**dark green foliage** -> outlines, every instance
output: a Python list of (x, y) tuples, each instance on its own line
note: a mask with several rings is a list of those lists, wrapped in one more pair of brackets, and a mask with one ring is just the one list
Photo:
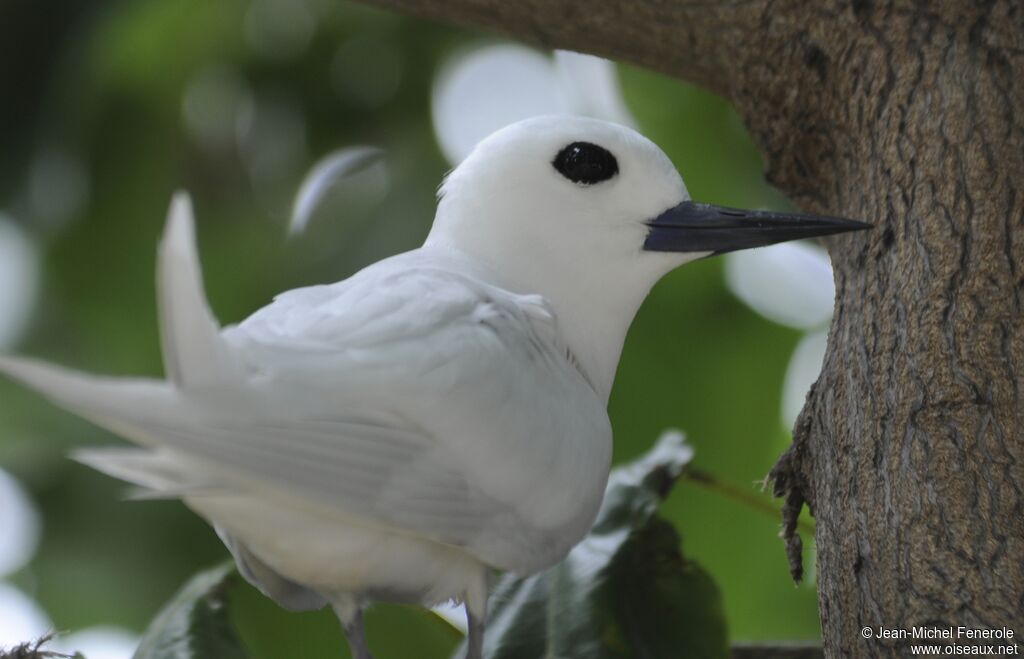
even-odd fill
[(227, 603), (227, 590), (231, 581), (238, 579), (232, 565), (227, 564), (201, 573), (192, 578), (163, 609), (149, 627), (133, 659), (248, 659), (249, 655), (243, 648), (237, 633), (230, 619)]

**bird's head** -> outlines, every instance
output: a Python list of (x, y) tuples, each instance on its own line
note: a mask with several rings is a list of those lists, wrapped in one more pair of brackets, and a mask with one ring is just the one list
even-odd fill
[[(482, 140), (469, 156), (448, 175), (441, 188), (438, 210), (430, 240), (449, 244), (488, 263), (501, 273), (544, 271), (560, 277), (573, 277), (573, 272), (593, 278), (598, 270), (620, 270), (619, 276), (630, 276), (652, 264), (643, 257), (643, 245), (650, 228), (644, 223), (689, 197), (682, 180), (667, 156), (643, 135), (622, 126), (589, 118), (565, 116), (536, 117), (513, 124)], [(677, 254), (670, 261), (658, 257), (662, 272), (700, 254)]]
[(679, 173), (660, 147), (630, 128), (596, 119), (568, 116), (550, 116), (528, 119), (503, 128), (480, 142), (470, 155), (449, 174), (441, 188), (437, 215), (426, 245), (452, 248), (490, 268), (508, 289), (542, 294), (550, 300), (564, 325), (572, 325), (579, 315), (588, 335), (601, 334), (600, 322), (615, 328), (607, 332), (620, 347), (627, 326), (652, 285), (668, 271), (691, 260), (719, 253), (864, 228), (868, 225), (843, 219), (773, 212), (739, 211), (692, 202)]

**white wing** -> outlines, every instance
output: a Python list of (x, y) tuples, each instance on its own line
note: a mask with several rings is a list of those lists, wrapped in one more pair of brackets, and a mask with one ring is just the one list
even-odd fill
[(259, 376), (257, 387), (272, 394), (281, 408), (274, 421), (209, 427), (198, 441), (211, 441), (225, 452), (221, 459), (252, 460), (245, 467), (363, 516), (468, 549), (495, 566), (527, 572), (557, 560), (586, 532), (601, 498), (610, 457), (610, 431), (603, 404), (567, 356), (550, 313), (540, 297), (514, 295), (481, 282), (441, 255), (415, 252), (382, 262), (339, 284), (289, 292), (224, 335)]

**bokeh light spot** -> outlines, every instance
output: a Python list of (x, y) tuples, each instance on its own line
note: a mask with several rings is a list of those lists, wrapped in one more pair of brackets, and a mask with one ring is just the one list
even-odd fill
[(636, 128), (636, 122), (625, 102), (619, 82), (614, 62), (602, 58), (570, 51), (557, 50), (553, 55), (565, 105), (571, 113), (599, 118)]
[(79, 212), (86, 201), (89, 193), (89, 179), (87, 171), (81, 161), (70, 153), (58, 148), (45, 148), (36, 154), (30, 168), (28, 183), (28, 193), (33, 215), (48, 228), (55, 229), (63, 226)]
[(332, 209), (341, 205), (367, 206), (380, 200), (386, 192), (389, 183), (387, 169), (381, 160), (383, 153), (380, 149), (364, 146), (357, 146), (338, 150), (324, 157), (312, 168), (303, 181), (296, 196), (289, 227), (289, 234), (301, 233), (315, 214), (321, 212), (333, 214)]
[(6, 648), (22, 643), (36, 640), (54, 629), (48, 616), (39, 605), (21, 591), (6, 583), (0, 581), (0, 648)]
[(808, 391), (820, 374), (827, 345), (827, 330), (821, 330), (804, 336), (798, 344), (791, 357), (784, 380), (781, 411), (784, 424), (788, 428), (792, 428), (804, 404)]
[(226, 66), (214, 65), (203, 70), (188, 83), (182, 100), (182, 112), (185, 125), (191, 137), (206, 149), (213, 151), (223, 151), (233, 147), (237, 120), (239, 116), (247, 112), (252, 101), (248, 86), (238, 73)]
[(459, 163), (480, 140), (501, 127), (531, 116), (565, 112), (560, 100), (554, 66), (551, 59), (533, 50), (521, 46), (501, 45), (481, 49), (457, 56), (446, 64), (435, 81), (432, 97), (432, 109), (435, 132), (442, 150), (449, 162)]
[(17, 480), (0, 468), (0, 546), (0, 576), (5, 576), (19, 570), (27, 564), (35, 553), (41, 533), (40, 517), (33, 502)]
[(600, 58), (566, 51), (556, 51), (553, 58), (526, 47), (510, 45), (484, 47), (457, 55), (445, 64), (434, 82), (432, 108), (435, 133), (443, 153), (451, 164), (459, 163), (482, 138), (507, 125), (536, 115), (567, 114), (590, 116), (631, 126), (636, 125), (622, 96), (614, 63)]
[(800, 242), (780, 244), (768, 247), (726, 254), (725, 272), (727, 284), (731, 291), (745, 303), (763, 316), (777, 323), (799, 329), (814, 329), (827, 322), (831, 316), (834, 302), (834, 286), (831, 266), (826, 252), (816, 245)]
[(19, 339), (28, 325), (38, 294), (40, 274), (40, 259), (35, 243), (11, 218), (0, 212), (0, 350), (7, 350)]

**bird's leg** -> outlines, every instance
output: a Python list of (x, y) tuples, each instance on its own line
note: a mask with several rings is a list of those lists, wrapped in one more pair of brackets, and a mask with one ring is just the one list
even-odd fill
[(351, 621), (343, 624), (344, 633), (348, 642), (353, 659), (373, 659), (367, 644), (363, 623), (363, 613), (361, 608), (359, 608)]
[(488, 569), (481, 573), (479, 580), (466, 592), (464, 597), (467, 620), (467, 651), (465, 659), (483, 659), (483, 647), (487, 608), (488, 583), (490, 574)]
[(367, 645), (363, 623), (363, 604), (352, 598), (347, 598), (333, 603), (334, 609), (340, 620), (353, 659), (374, 659)]
[(478, 616), (473, 613), (467, 602), (466, 610), (468, 626), (467, 647), (467, 651), (465, 659), (483, 659), (483, 642), (485, 626), (485, 614)]

